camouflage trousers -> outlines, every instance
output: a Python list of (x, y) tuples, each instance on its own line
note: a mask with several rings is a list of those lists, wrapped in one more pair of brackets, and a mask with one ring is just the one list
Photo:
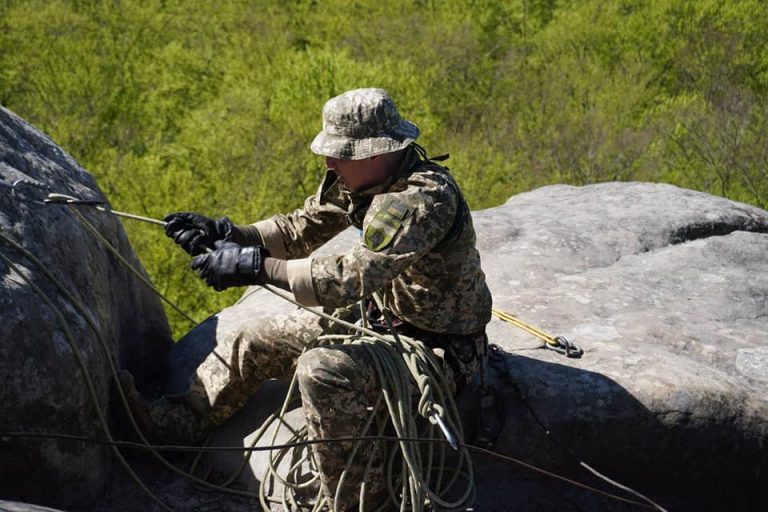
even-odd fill
[[(321, 334), (348, 334), (347, 329), (305, 310), (261, 320), (251, 325), (244, 325), (231, 336), (217, 341), (216, 350), (197, 369), (191, 383), (189, 394), (173, 403), (163, 399), (150, 406), (151, 421), (156, 428), (197, 440), (239, 410), (266, 379), (289, 380), (296, 371), (309, 438), (320, 439), (371, 435), (363, 430), (382, 389), (372, 360), (364, 347), (354, 344), (318, 344), (317, 339)], [(319, 471), (322, 489), (332, 509), (335, 502), (341, 511), (359, 502), (360, 485), (365, 472), (366, 482), (366, 509), (372, 508), (385, 492), (383, 447), (377, 444), (361, 447), (359, 455), (347, 469), (342, 489), (337, 489), (340, 477), (356, 442), (312, 444), (313, 457)], [(479, 366), (476, 347), (455, 350), (449, 345), (432, 349), (444, 361), (446, 351), (451, 353), (450, 362), (442, 365), (449, 381), (460, 384), (469, 378)], [(356, 320), (356, 307), (337, 311), (335, 315), (348, 321)], [(427, 345), (433, 346), (440, 341), (428, 340)], [(482, 343), (482, 339), (472, 339), (472, 343)]]

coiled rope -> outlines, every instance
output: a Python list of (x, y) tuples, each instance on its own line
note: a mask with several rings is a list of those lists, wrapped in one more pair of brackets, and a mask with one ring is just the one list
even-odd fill
[[(413, 395), (419, 394), (417, 413), (430, 422), (426, 432), (421, 438), (433, 439), (439, 434), (436, 425), (442, 423), (449, 430), (448, 441), (453, 446), (464, 441), (459, 413), (438, 360), (429, 348), (416, 339), (399, 335), (393, 329), (391, 335), (383, 335), (365, 327), (347, 322), (313, 309), (307, 309), (317, 315), (360, 332), (356, 335), (321, 336), (317, 342), (330, 341), (362, 345), (371, 357), (382, 389), (382, 396), (371, 412), (361, 433), (367, 432), (377, 419), (381, 420), (382, 401), (386, 408), (388, 420), (398, 439), (419, 437), (419, 427), (412, 405)], [(458, 459), (451, 470), (444, 470), (448, 458), (443, 444), (427, 444), (426, 454), (422, 454), (417, 443), (398, 442), (399, 450), (391, 451), (386, 465), (385, 480), (388, 486), (388, 501), (379, 505), (376, 510), (389, 510), (392, 504), (401, 510), (422, 511), (426, 501), (447, 508), (461, 508), (469, 505), (474, 498), (475, 490), (471, 460), (465, 448), (459, 449)], [(287, 510), (296, 510), (300, 500), (297, 495), (309, 484), (290, 479), (301, 464), (313, 465), (312, 461), (305, 458), (295, 459), (287, 477), (281, 477), (276, 469), (287, 453), (279, 450), (271, 456), (269, 467), (261, 482), (262, 505), (266, 507), (268, 499), (265, 490), (269, 482), (276, 480), (284, 486), (284, 496), (279, 500)], [(337, 493), (342, 488), (350, 467), (358, 456), (361, 443), (357, 443), (352, 449), (337, 486)], [(363, 510), (363, 502), (374, 450), (369, 450), (360, 492), (360, 510)], [(278, 419), (283, 415), (293, 397), (296, 379), (294, 375)], [(308, 439), (306, 427), (293, 434), (294, 442), (302, 443)], [(265, 285), (272, 293), (298, 306), (297, 302), (272, 286)], [(396, 475), (393, 466), (398, 454), (402, 457), (401, 471)], [(388, 423), (378, 420), (377, 435), (382, 436)], [(318, 493), (313, 511), (319, 510), (324, 504)], [(458, 480), (464, 480), (466, 485), (462, 490), (456, 491)], [(459, 495), (453, 501), (445, 497), (450, 493)], [(278, 428), (273, 431), (273, 444), (278, 434)]]

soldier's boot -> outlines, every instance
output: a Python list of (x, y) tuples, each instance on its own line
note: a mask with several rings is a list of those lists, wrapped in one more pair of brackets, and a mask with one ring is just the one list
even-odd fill
[(130, 372), (123, 370), (118, 373), (118, 379), (127, 403), (130, 414), (143, 435), (150, 441), (168, 444), (197, 444), (203, 441), (210, 429), (209, 423), (195, 411), (189, 395), (165, 396), (150, 402), (144, 399), (135, 387), (135, 380)]
[[(363, 509), (366, 512), (388, 512), (392, 510), (400, 510), (390, 500), (388, 491), (385, 490), (380, 492), (375, 495), (365, 495)], [(337, 509), (345, 512), (360, 512), (360, 504), (357, 503), (344, 509)], [(335, 509), (326, 501), (326, 504), (319, 509), (319, 512), (334, 512)], [(321, 494), (319, 499), (324, 499)]]
[(195, 405), (193, 395), (189, 394), (167, 395), (159, 399), (147, 404), (152, 424), (152, 431), (157, 442), (168, 444), (200, 444), (206, 439), (216, 425), (212, 423), (211, 418), (205, 410), (201, 410)]

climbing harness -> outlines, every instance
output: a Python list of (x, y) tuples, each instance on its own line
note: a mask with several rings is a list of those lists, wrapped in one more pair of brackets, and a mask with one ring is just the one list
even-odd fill
[[(383, 383), (387, 384), (368, 421), (365, 431), (377, 422), (377, 413), (385, 402), (392, 418), (396, 437), (384, 437), (384, 424), (378, 421), (376, 429), (378, 435), (345, 439), (307, 440), (305, 428), (295, 433), (288, 443), (276, 445), (277, 428), (273, 434), (272, 445), (266, 449), (271, 452), (268, 476), (284, 483), (285, 489), (311, 485), (315, 481), (291, 482), (298, 466), (294, 462), (285, 478), (278, 475), (276, 469), (291, 448), (302, 448), (306, 452), (309, 444), (348, 441), (356, 441), (357, 445), (350, 457), (351, 463), (363, 442), (397, 441), (402, 454), (400, 477), (388, 480), (399, 483), (399, 491), (390, 486), (389, 495), (396, 503), (400, 497), (400, 510), (420, 510), (426, 498), (438, 507), (455, 508), (471, 503), (475, 492), (471, 462), (468, 453), (470, 449), (515, 462), (534, 470), (613, 498), (647, 508), (664, 509), (642, 495), (603, 476), (582, 462), (582, 466), (615, 485), (644, 499), (646, 503), (637, 502), (601, 491), (547, 472), (518, 460), (465, 444), (456, 407), (431, 351), (419, 342), (397, 334), (392, 328), (390, 335), (382, 335), (365, 327), (347, 323), (318, 311), (311, 311), (355, 330), (358, 334), (344, 337), (343, 342), (360, 343), (370, 350)], [(265, 477), (259, 495), (226, 487), (237, 478), (237, 472), (222, 485), (213, 484), (195, 475), (195, 467), (189, 472), (182, 471), (158, 453), (160, 449), (174, 447), (154, 447), (146, 440), (132, 415), (117, 376), (116, 359), (108, 344), (85, 309), (44, 266), (37, 258), (12, 239), (0, 231), (0, 239), (27, 257), (69, 302), (94, 333), (106, 357), (122, 405), (128, 412), (129, 421), (141, 441), (140, 446), (148, 451), (166, 468), (204, 488), (250, 498), (258, 497), (265, 508), (270, 509), (268, 503), (282, 503), (286, 510), (298, 510), (307, 503), (288, 493), (279, 498), (266, 495)], [(103, 443), (111, 446), (117, 458), (140, 488), (165, 510), (173, 510), (144, 485), (118, 450), (118, 446), (128, 444), (113, 439), (96, 395), (95, 387), (61, 311), (34, 282), (17, 268), (7, 256), (0, 252), (0, 259), (26, 282), (54, 312), (82, 372), (97, 413), (97, 419), (106, 439)], [(104, 212), (164, 226), (162, 221), (111, 210), (100, 201), (84, 200), (62, 194), (50, 193), (45, 202), (23, 199), (41, 204), (57, 204), (90, 206)], [(570, 357), (579, 357), (583, 351), (563, 337), (552, 337), (507, 314), (494, 310), (494, 314), (543, 339), (546, 345), (561, 346), (564, 354)], [(418, 413), (429, 420), (430, 438), (420, 436), (409, 405), (412, 399), (411, 382), (415, 382), (420, 391)], [(260, 429), (251, 447), (241, 448), (210, 448), (243, 450), (249, 454), (256, 450), (254, 446), (272, 422), (284, 423), (282, 416), (288, 408), (295, 386), (295, 375), (280, 413), (271, 416)], [(447, 443), (457, 452), (459, 459), (446, 483), (443, 479), (445, 451), (433, 451), (432, 446), (443, 446)], [(263, 287), (298, 306), (292, 299), (271, 286)], [(312, 511), (318, 512), (324, 504), (318, 492)], [(441, 441), (431, 435), (436, 425), (447, 441)], [(467, 482), (463, 491), (455, 492), (456, 482), (462, 479)], [(460, 497), (452, 502), (446, 501), (442, 496), (449, 492)], [(16, 195), (24, 185), (18, 180), (11, 187)], [(207, 451), (205, 447), (180, 447), (201, 453)], [(395, 458), (392, 454), (386, 464), (391, 474)], [(425, 455), (417, 448), (426, 444), (427, 448)], [(111, 245), (106, 239), (96, 237), (102, 244)], [(120, 258), (121, 263), (131, 266), (125, 259)], [(77, 219), (88, 221), (79, 213)], [(141, 280), (148, 286), (153, 287), (147, 280)], [(246, 456), (241, 467), (248, 463)], [(489, 356), (493, 358), (493, 344)], [(385, 510), (386, 504), (376, 510)]]
[(565, 355), (570, 358), (580, 358), (584, 352), (580, 347), (563, 336), (553, 336), (544, 332), (537, 328), (510, 314), (494, 308), (492, 312), (494, 316), (523, 330), (535, 336), (544, 342), (543, 348)]

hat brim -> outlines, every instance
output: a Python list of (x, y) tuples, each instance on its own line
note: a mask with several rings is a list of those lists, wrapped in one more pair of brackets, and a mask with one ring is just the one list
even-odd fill
[(346, 136), (332, 134), (322, 131), (316, 136), (310, 146), (312, 152), (319, 155), (348, 160), (358, 160), (401, 150), (416, 140), (420, 132), (416, 125), (406, 120), (401, 120), (395, 130), (375, 137), (361, 138), (354, 138)]

